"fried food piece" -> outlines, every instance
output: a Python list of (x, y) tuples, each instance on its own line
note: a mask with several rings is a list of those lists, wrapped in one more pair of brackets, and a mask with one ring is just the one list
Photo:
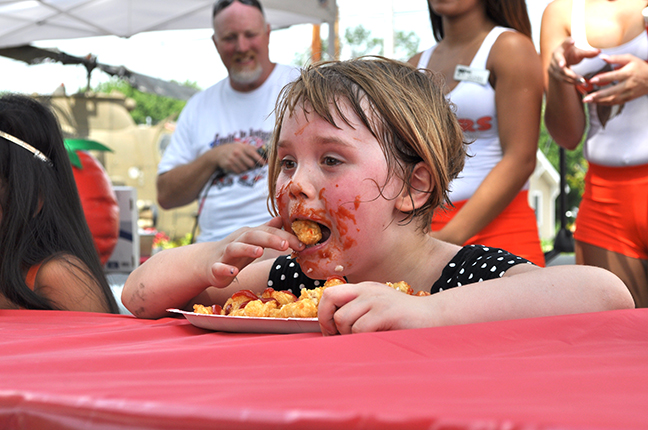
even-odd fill
[(319, 287), (312, 289), (302, 289), (301, 294), (298, 301), (309, 301), (313, 302), (317, 306), (321, 298), (323, 291), (326, 287)]
[(404, 281), (399, 281), (401, 282), (393, 283), (387, 282), (386, 284), (391, 287), (409, 295), (420, 296), (418, 297), (425, 296), (429, 296), (430, 293), (422, 290), (414, 293), (414, 291), (408, 283)]
[(277, 301), (281, 305), (285, 305), (297, 301), (297, 297), (293, 293), (289, 291), (277, 291), (269, 287), (262, 293), (261, 298), (264, 299), (273, 299)]
[(280, 318), (317, 318), (318, 314), (318, 300), (317, 303), (313, 300), (306, 298), (308, 299), (301, 299), (295, 302), (286, 305), (279, 309), (276, 316)]
[(276, 313), (280, 306), (277, 300), (271, 299), (264, 300), (259, 299), (247, 302), (244, 306), (236, 310), (233, 311), (228, 315), (233, 316), (262, 317), (275, 317)]
[(347, 283), (345, 282), (347, 281), (343, 278), (338, 276), (330, 276), (332, 277), (328, 277), (323, 287), (325, 288), (328, 287), (343, 284)]
[(322, 235), (321, 230), (318, 224), (312, 221), (306, 220), (296, 220), (292, 223), (291, 227), (293, 231), (296, 235), (300, 241), (306, 245), (312, 245), (317, 243), (322, 239)]
[(237, 310), (245, 306), (249, 302), (254, 300), (258, 300), (259, 297), (253, 292), (250, 290), (240, 290), (232, 295), (226, 302), (224, 306), (223, 305), (224, 314), (228, 315)]
[[(235, 316), (289, 318), (318, 318), (318, 306), (324, 290), (329, 287), (346, 283), (345, 279), (339, 276), (331, 276), (326, 281), (323, 286), (312, 289), (302, 289), (299, 299), (289, 291), (278, 291), (268, 287), (259, 295), (249, 290), (242, 290), (235, 293), (227, 301), (222, 309), (217, 305), (210, 306), (194, 305), (194, 312), (202, 314), (215, 314)], [(415, 294), (407, 282), (401, 281), (396, 283), (385, 283), (390, 287), (409, 295), (424, 296), (431, 294), (421, 290)]]
[(194, 304), (193, 307), (193, 311), (194, 313), (203, 314), (210, 314), (221, 315), (222, 313), (222, 307), (219, 305), (204, 306), (200, 304)]
[(409, 295), (413, 295), (413, 290), (410, 285), (406, 282), (405, 281), (401, 281), (396, 283), (387, 282), (386, 284), (391, 287), (397, 290), (407, 294)]
[(203, 314), (214, 314), (213, 310), (211, 306), (207, 307), (200, 304), (194, 304), (193, 307), (193, 311), (194, 313)]

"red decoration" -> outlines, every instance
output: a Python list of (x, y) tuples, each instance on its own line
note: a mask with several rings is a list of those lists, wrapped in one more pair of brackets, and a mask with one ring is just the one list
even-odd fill
[(86, 151), (76, 151), (82, 165), (81, 169), (73, 165), (72, 168), (86, 219), (93, 237), (102, 265), (106, 263), (112, 254), (117, 243), (119, 235), (119, 206), (110, 180), (104, 168), (96, 158)]

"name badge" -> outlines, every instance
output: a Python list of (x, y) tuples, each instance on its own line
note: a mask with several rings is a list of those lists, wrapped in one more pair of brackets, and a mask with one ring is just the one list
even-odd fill
[(485, 86), (488, 82), (490, 71), (487, 69), (477, 69), (471, 68), (467, 66), (461, 65), (457, 65), (453, 76), (456, 81), (468, 81), (476, 83)]

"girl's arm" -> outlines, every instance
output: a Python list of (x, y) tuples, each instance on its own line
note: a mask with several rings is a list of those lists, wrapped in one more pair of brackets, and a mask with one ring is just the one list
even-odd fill
[(235, 291), (242, 289), (261, 290), (265, 287), (272, 260), (249, 264), (261, 257), (265, 249), (290, 252), (289, 248), (302, 250), (303, 246), (294, 235), (281, 229), (281, 218), (275, 218), (260, 227), (239, 229), (221, 241), (200, 243), (167, 250), (156, 254), (130, 274), (125, 284), (122, 294), (122, 301), (125, 307), (135, 315), (144, 318), (159, 318), (167, 315), (166, 308), (179, 308), (189, 310), (194, 303), (208, 305), (216, 303), (221, 304)]
[(445, 325), (471, 323), (476, 322), (548, 316), (634, 308), (634, 302), (625, 284), (614, 274), (604, 269), (591, 266), (574, 265), (540, 268), (529, 265), (519, 265), (509, 269), (503, 278), (467, 285), (446, 291), (453, 294), (441, 295), (433, 306), (437, 310), (438, 322)]
[(544, 268), (528, 265), (519, 265), (512, 268), (501, 278), (461, 286), (424, 297), (409, 296), (382, 285), (374, 283), (348, 284), (332, 287), (325, 290), (319, 306), (319, 319), (323, 334), (327, 335), (440, 326), (601, 311), (634, 308), (634, 302), (626, 286), (613, 274), (606, 270), (589, 266), (559, 266)]
[(540, 49), (544, 74), (546, 91), (545, 124), (550, 134), (557, 144), (567, 149), (575, 149), (581, 141), (586, 125), (586, 118), (581, 98), (575, 86), (579, 78), (568, 66), (576, 64), (587, 56), (597, 55), (595, 51), (589, 53), (575, 48), (573, 41), (570, 37), (571, 19), (571, 2), (556, 0), (547, 6), (543, 15), (541, 29)]
[(500, 36), (490, 52), (489, 67), (495, 77), (496, 103), (500, 141), (503, 151), (503, 158), (486, 177), (474, 194), (464, 206), (442, 230), (433, 234), (436, 238), (460, 245), (480, 231), (501, 213), (516, 196), (535, 169), (543, 91), (541, 65), (539, 57), (531, 41), (526, 37), (517, 33), (507, 32)]

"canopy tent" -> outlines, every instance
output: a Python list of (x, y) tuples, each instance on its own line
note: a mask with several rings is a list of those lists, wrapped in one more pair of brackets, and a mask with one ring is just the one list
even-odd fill
[[(156, 31), (211, 28), (211, 11), (214, 0), (191, 0), (175, 1), (153, 0), (0, 0), (0, 55), (31, 64), (53, 61), (65, 64), (82, 64), (87, 68), (89, 89), (91, 72), (97, 68), (108, 74), (125, 80), (138, 90), (186, 100), (194, 93), (195, 89), (153, 77), (139, 74), (122, 66), (117, 66), (100, 63), (94, 55), (79, 57), (70, 55), (55, 48), (43, 48), (31, 46), (31, 42), (64, 39), (68, 39), (112, 35), (126, 38), (139, 33)], [(335, 24), (337, 17), (337, 5), (335, 0), (262, 0), (267, 20), (275, 30), (298, 24), (314, 24), (317, 28), (313, 37), (319, 38), (319, 24), (329, 23), (329, 58), (335, 58)]]
[[(35, 41), (113, 35), (127, 38), (138, 33), (153, 31), (211, 28), (211, 10), (214, 0), (184, 0), (180, 1), (150, 0), (0, 0), (0, 47), (12, 47), (29, 44)], [(337, 16), (336, 0), (262, 0), (267, 19), (274, 29), (305, 23), (318, 24), (329, 23), (329, 51), (333, 53), (335, 36), (334, 29)]]

